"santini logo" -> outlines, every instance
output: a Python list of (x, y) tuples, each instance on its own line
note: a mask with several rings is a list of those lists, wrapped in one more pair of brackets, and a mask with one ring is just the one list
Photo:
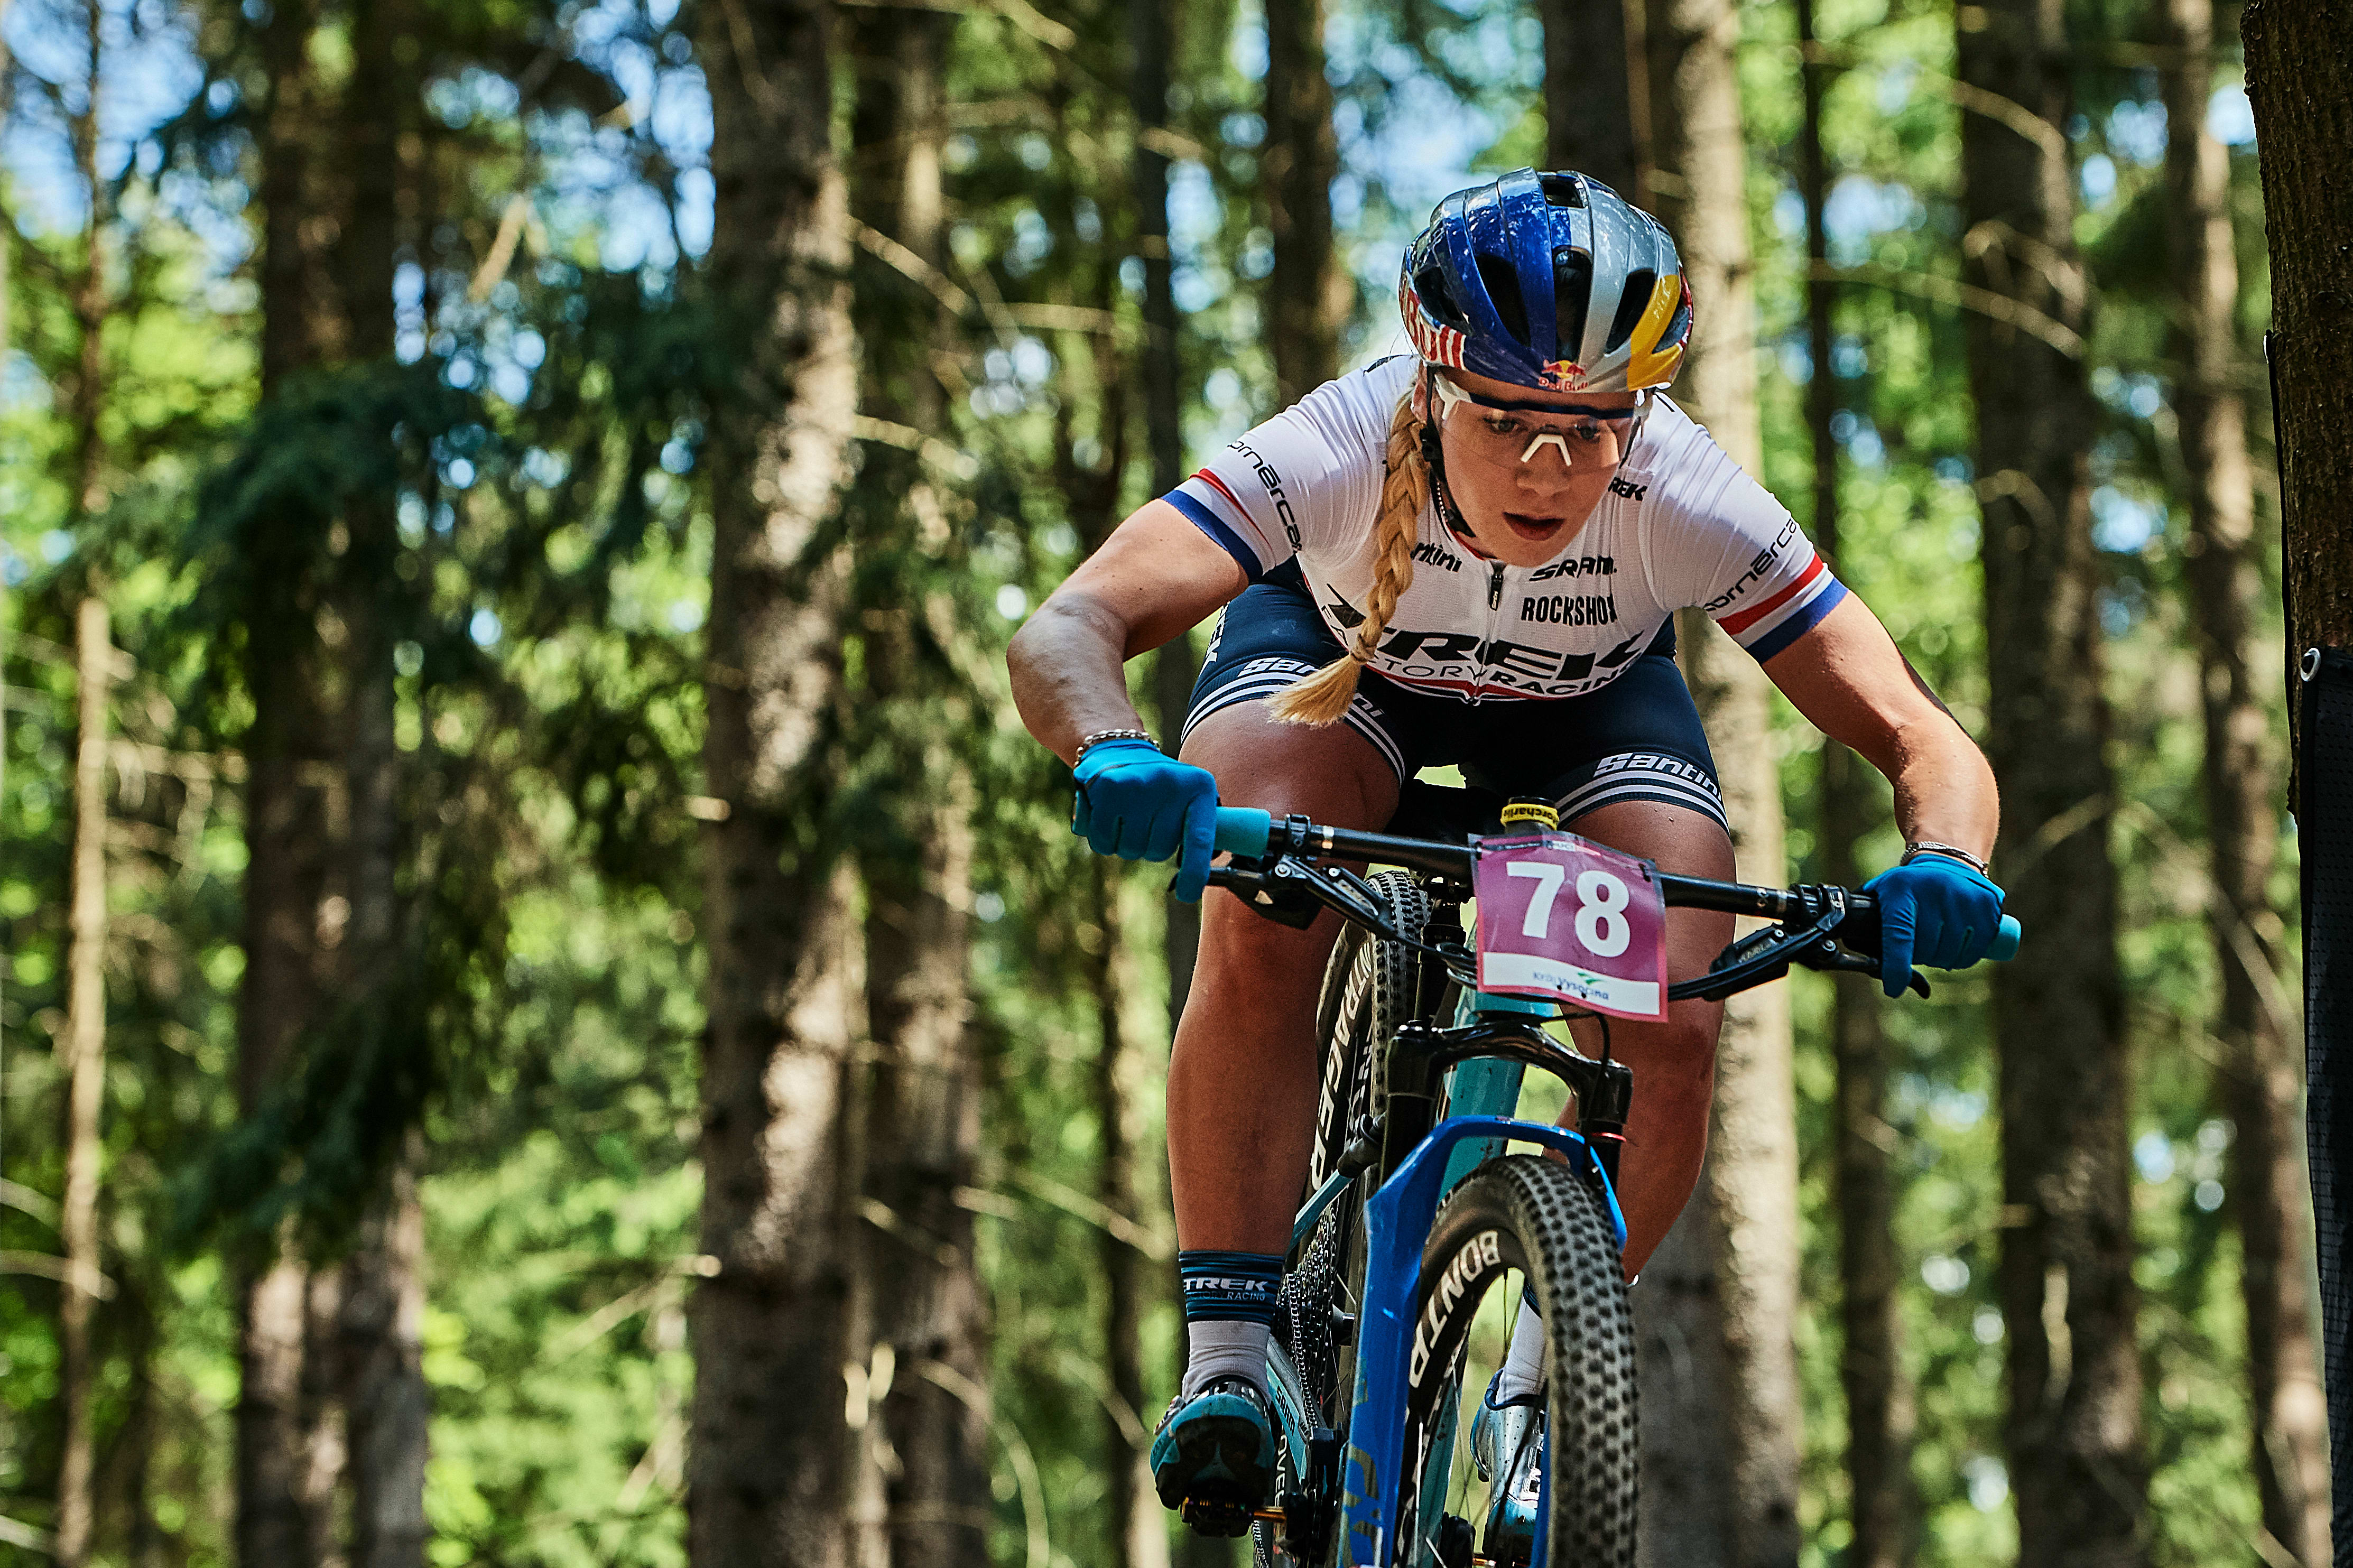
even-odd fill
[(1416, 563), (1434, 564), (1450, 573), (1460, 572), (1461, 563), (1459, 557), (1433, 542), (1424, 541), (1417, 543), (1412, 552), (1412, 559)]

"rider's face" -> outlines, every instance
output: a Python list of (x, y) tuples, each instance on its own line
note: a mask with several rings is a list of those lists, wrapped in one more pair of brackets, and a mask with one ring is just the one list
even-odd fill
[(1602, 498), (1632, 437), (1632, 419), (1641, 397), (1630, 392), (1551, 393), (1456, 371), (1431, 370), (1429, 375), (1448, 377), (1458, 389), (1485, 402), (1525, 405), (1506, 412), (1451, 396), (1433, 396), (1425, 380), (1416, 381), (1416, 411), (1439, 422), (1449, 493), (1475, 532), (1479, 551), (1515, 567), (1544, 564), (1570, 544)]

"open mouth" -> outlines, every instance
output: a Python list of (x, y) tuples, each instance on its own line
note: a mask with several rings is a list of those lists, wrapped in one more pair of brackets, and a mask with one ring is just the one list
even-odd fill
[(1532, 541), (1540, 541), (1549, 537), (1561, 528), (1567, 520), (1559, 517), (1548, 517), (1506, 511), (1503, 515), (1507, 526), (1519, 537)]

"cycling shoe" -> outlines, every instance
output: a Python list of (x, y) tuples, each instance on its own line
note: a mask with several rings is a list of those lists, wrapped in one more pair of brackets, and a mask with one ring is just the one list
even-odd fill
[(1472, 1458), (1480, 1478), (1491, 1485), (1484, 1534), (1484, 1556), (1493, 1563), (1524, 1564), (1533, 1560), (1540, 1489), (1540, 1466), (1544, 1447), (1544, 1410), (1541, 1392), (1497, 1405), (1495, 1380), (1491, 1382), (1472, 1425)]
[(1244, 1377), (1216, 1378), (1190, 1398), (1173, 1401), (1154, 1440), (1151, 1459), (1155, 1488), (1162, 1502), (1202, 1534), (1236, 1538), (1249, 1532), (1253, 1510), (1269, 1506), (1277, 1470), (1276, 1422), (1266, 1394)]

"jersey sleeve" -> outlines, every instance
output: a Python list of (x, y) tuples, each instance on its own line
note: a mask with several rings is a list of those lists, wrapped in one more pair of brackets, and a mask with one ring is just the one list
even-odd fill
[(1645, 539), (1652, 581), (1665, 605), (1700, 607), (1761, 664), (1786, 649), (1829, 615), (1848, 594), (1783, 505), (1717, 446), (1702, 427), (1692, 425), (1683, 449), (1668, 465), (1675, 479), (1658, 487)]
[(1361, 531), (1377, 502), (1392, 391), (1383, 405), (1381, 366), (1328, 383), (1229, 445), (1164, 498), (1240, 563), (1252, 584), (1301, 552), (1335, 547)]

